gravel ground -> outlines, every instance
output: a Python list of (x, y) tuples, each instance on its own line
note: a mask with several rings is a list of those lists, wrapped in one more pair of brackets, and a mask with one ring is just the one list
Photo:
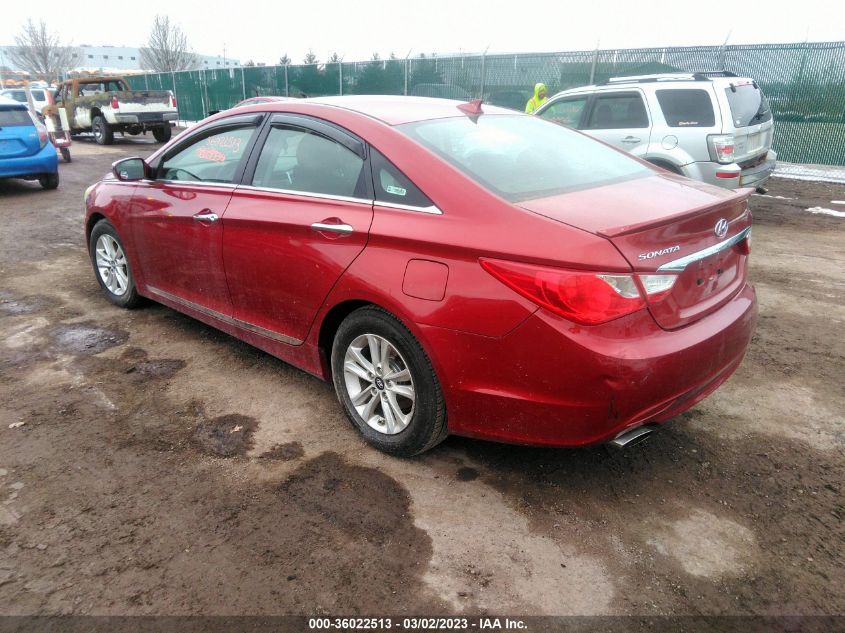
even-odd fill
[(751, 199), (755, 220), (751, 276), (761, 299), (758, 331), (742, 367), (719, 391), (638, 446), (625, 451), (534, 449), (452, 438), (426, 455), (410, 460), (391, 459), (366, 446), (344, 418), (329, 386), (249, 346), (157, 304), (126, 313), (100, 295), (83, 243), (82, 192), (121, 156), (147, 155), (157, 146), (141, 139), (120, 139), (108, 149), (80, 139), (73, 146), (74, 163), (61, 165), (61, 187), (52, 193), (19, 181), (0, 181), (0, 585), (0, 614), (447, 614), (843, 614), (845, 610), (842, 485), (845, 477), (843, 369), (845, 365), (845, 218), (806, 212), (807, 208), (845, 210), (845, 186), (774, 178), (768, 195)]

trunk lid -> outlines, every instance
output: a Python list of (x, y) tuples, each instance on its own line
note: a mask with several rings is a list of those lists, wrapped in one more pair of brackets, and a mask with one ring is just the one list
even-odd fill
[[(634, 272), (678, 275), (672, 289), (658, 301), (650, 304), (649, 309), (659, 325), (666, 329), (675, 329), (693, 322), (716, 310), (734, 296), (745, 284), (747, 272), (747, 255), (743, 251), (742, 239), (751, 225), (751, 216), (747, 209), (748, 189), (734, 191), (718, 188), (670, 175), (663, 174), (578, 192), (522, 202), (521, 207), (609, 239), (630, 264)], [(683, 258), (690, 260), (669, 269), (667, 265)]]
[(37, 130), (25, 106), (18, 104), (10, 104), (0, 103), (0, 158), (15, 158), (37, 154), (41, 147)]

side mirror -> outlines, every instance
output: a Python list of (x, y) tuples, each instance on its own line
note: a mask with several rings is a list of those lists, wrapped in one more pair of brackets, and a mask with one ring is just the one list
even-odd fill
[(146, 178), (147, 167), (143, 160), (137, 156), (116, 161), (112, 166), (112, 171), (116, 178), (121, 181), (138, 181)]

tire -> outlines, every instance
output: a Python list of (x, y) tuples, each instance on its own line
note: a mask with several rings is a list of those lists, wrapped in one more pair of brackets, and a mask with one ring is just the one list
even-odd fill
[(58, 172), (53, 173), (49, 173), (38, 175), (38, 180), (42, 188), (46, 190), (53, 190), (58, 188), (60, 180)]
[(94, 134), (96, 142), (100, 145), (109, 145), (113, 144), (114, 138), (114, 133), (112, 128), (100, 114), (93, 119), (92, 126), (92, 131)]
[(678, 175), (683, 175), (679, 168), (666, 162), (662, 161), (654, 160), (655, 161), (649, 160), (648, 162), (657, 167)]
[(167, 126), (153, 128), (152, 131), (154, 137), (157, 142), (166, 142), (170, 140), (172, 136), (172, 130), (170, 126), (166, 125)]
[(71, 156), (70, 149), (67, 147), (61, 147), (60, 150), (61, 155), (64, 161), (64, 162), (69, 163), (72, 161)]
[(89, 253), (96, 278), (109, 301), (123, 308), (131, 309), (139, 306), (142, 300), (137, 291), (129, 263), (121, 240), (112, 224), (106, 220), (101, 220), (94, 226), (89, 239)]
[[(427, 451), (443, 441), (448, 435), (445, 403), (440, 385), (429, 358), (409, 330), (397, 319), (382, 309), (373, 306), (357, 309), (341, 323), (333, 342), (331, 360), (334, 386), (339, 400), (348, 418), (370, 444), (387, 454), (408, 457)], [(373, 358), (371, 340), (375, 340), (376, 350), (386, 349), (388, 368), (380, 367), (378, 363), (367, 363)], [(349, 353), (358, 371), (346, 371)], [(367, 366), (371, 369), (372, 381), (368, 375)], [(357, 407), (363, 409), (366, 421)], [(391, 381), (391, 376), (401, 376)]]

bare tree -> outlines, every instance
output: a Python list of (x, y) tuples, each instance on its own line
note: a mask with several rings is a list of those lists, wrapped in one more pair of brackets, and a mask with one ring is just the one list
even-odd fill
[(303, 60), (303, 64), (318, 64), (318, 59), (316, 55), (313, 51), (309, 49), (308, 53), (306, 55)]
[(285, 66), (289, 66), (292, 62), (291, 63), (291, 58), (285, 53), (284, 55), (280, 57), (279, 61), (279, 65)]
[(170, 72), (194, 69), (198, 64), (198, 58), (189, 48), (186, 36), (179, 26), (171, 23), (169, 17), (165, 15), (156, 15), (150, 33), (147, 45), (141, 49), (141, 64), (143, 68), (157, 72)]
[(15, 37), (16, 45), (8, 50), (7, 55), (14, 64), (33, 75), (45, 80), (51, 81), (59, 79), (62, 73), (69, 69), (74, 49), (61, 43), (58, 35), (49, 31), (46, 22), (42, 20), (37, 24), (28, 19), (19, 35)]

